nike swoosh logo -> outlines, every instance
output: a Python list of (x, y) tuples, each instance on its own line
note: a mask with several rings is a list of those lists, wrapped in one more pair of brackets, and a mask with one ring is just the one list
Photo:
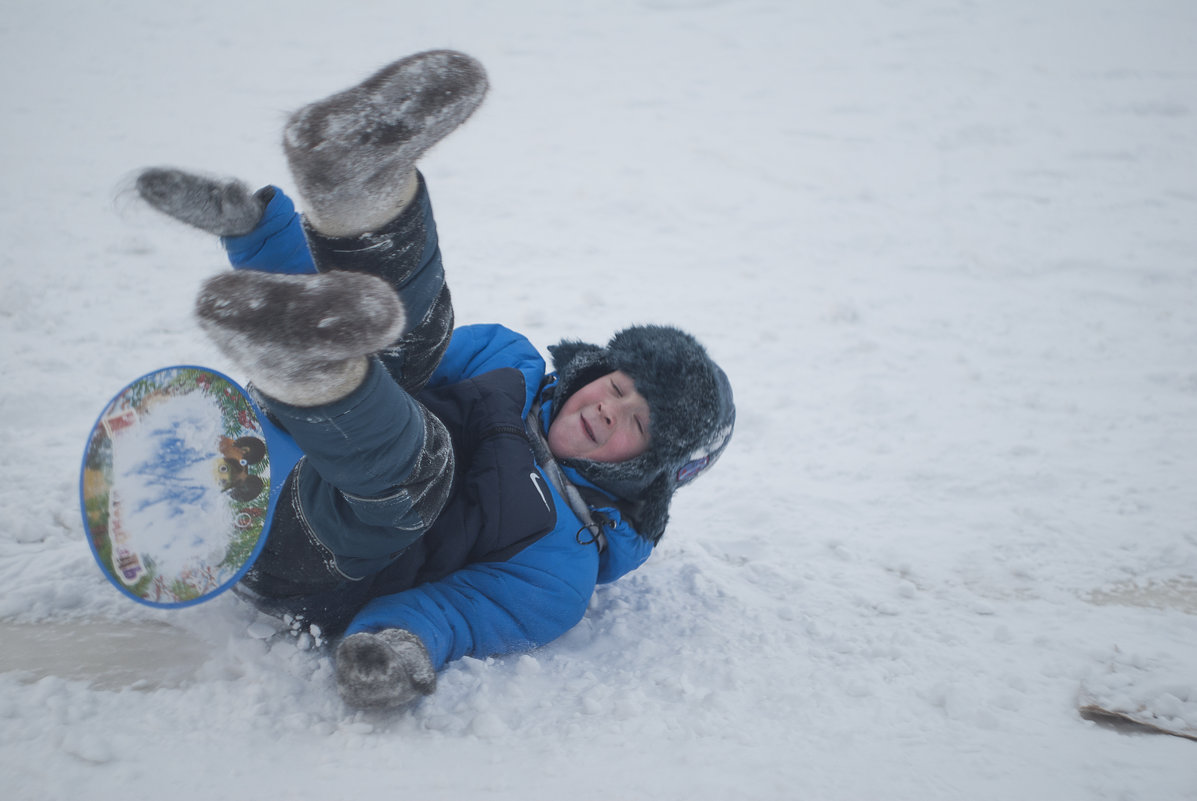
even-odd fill
[(532, 471), (529, 475), (542, 500), (545, 505), (547, 510), (552, 511), (552, 507), (546, 494), (542, 487), (543, 479), (538, 473)]

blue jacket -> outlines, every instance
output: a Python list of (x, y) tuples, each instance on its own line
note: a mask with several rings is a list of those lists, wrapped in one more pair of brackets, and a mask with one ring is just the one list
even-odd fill
[[(609, 524), (604, 528), (606, 547), (601, 552), (582, 522), (533, 461), (525, 442), (499, 451), (512, 463), (502, 470), (475, 470), (470, 491), (457, 494), (425, 537), (361, 590), (367, 598), (344, 633), (399, 628), (415, 633), (423, 641), (436, 668), (466, 655), (479, 657), (529, 649), (552, 641), (581, 621), (596, 584), (613, 581), (642, 564), (651, 553), (653, 543), (638, 534), (615, 507), (597, 506)], [(435, 410), (438, 392), (446, 392), (444, 418), (463, 417), (455, 407), (462, 393), (449, 391), (464, 380), (482, 382), (479, 392), (507, 394), (514, 385), (517, 405), (522, 388), (522, 409), (509, 415), (518, 424), (530, 413), (545, 380), (546, 363), (527, 338), (499, 325), (474, 325), (456, 328), (447, 351), (420, 399)], [(262, 222), (250, 235), (222, 239), (234, 268), (310, 274), (315, 269), (298, 214), (287, 195), (275, 189)], [(507, 482), (516, 482), (516, 514), (504, 514), (498, 528), (510, 525), (514, 531), (494, 531), (494, 517), (466, 507), (474, 497), (493, 505)], [(355, 592), (325, 601), (330, 608), (363, 602)], [(552, 403), (544, 402), (541, 412), (541, 429), (547, 433)], [(594, 487), (568, 468), (565, 475), (577, 485)], [(548, 492), (552, 503), (545, 518), (539, 493)], [(540, 481), (528, 478), (528, 465), (536, 470)], [(487, 549), (497, 538), (500, 548)]]
[[(436, 668), (466, 655), (478, 657), (527, 649), (551, 642), (577, 624), (584, 614), (596, 584), (613, 581), (642, 564), (650, 554), (653, 545), (634, 530), (614, 507), (602, 510), (612, 523), (605, 531), (607, 547), (601, 552), (583, 528), (583, 524), (537, 466), (541, 487), (551, 494), (555, 516), (549, 532), (504, 560), (466, 563), (443, 577), (370, 600), (353, 619), (345, 634), (389, 628), (407, 629), (422, 639)], [(526, 337), (498, 325), (476, 325), (457, 328), (445, 356), (429, 384), (430, 391), (503, 368), (514, 368), (522, 374), (525, 396), (523, 415), (529, 414), (545, 375), (545, 362)], [(548, 409), (544, 409), (541, 423), (547, 431)], [(578, 475), (569, 476), (579, 483), (585, 483)]]

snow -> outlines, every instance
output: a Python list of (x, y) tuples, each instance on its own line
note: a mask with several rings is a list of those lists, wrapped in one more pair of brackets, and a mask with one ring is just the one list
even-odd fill
[(1119, 716), (1197, 740), (1197, 694), (1190, 680), (1189, 669), (1174, 667), (1170, 673), (1167, 666), (1140, 658), (1114, 654), (1105, 673), (1091, 677), (1083, 685), (1081, 695), (1081, 708), (1083, 712), (1090, 708), (1095, 712)]
[[(334, 798), (903, 799), (1190, 799), (1197, 796), (1195, 743), (1082, 719), (1076, 705), (1083, 686), (1190, 721), (1197, 692), (1197, 117), (1197, 5), (1185, 0), (906, 0), (742, 0), (340, 2), (17, 0), (0, 23), (3, 99), (0, 289), (0, 447), (0, 766), (7, 798)], [(734, 442), (710, 476), (678, 494), (668, 535), (646, 567), (597, 593), (585, 621), (558, 642), (526, 655), (456, 663), (441, 675), (438, 692), (408, 714), (375, 716), (348, 711), (335, 696), (328, 653), (307, 639), (267, 638), (262, 621), (229, 594), (190, 609), (160, 611), (134, 604), (107, 583), (91, 558), (77, 508), (77, 472), (86, 433), (107, 400), (134, 377), (167, 364), (225, 365), (189, 316), (199, 282), (224, 266), (217, 243), (141, 208), (126, 191), (134, 168), (167, 163), (289, 188), (279, 131), (288, 111), (353, 83), (394, 57), (430, 47), (459, 47), (487, 64), (494, 89), (480, 113), (425, 160), (460, 322), (503, 321), (545, 346), (566, 335), (599, 342), (631, 322), (673, 322), (696, 332), (733, 377), (740, 417)]]
[[(220, 565), (235, 531), (234, 509), (227, 496), (219, 491), (213, 478), (213, 461), (222, 458), (215, 445), (225, 433), (220, 408), (198, 391), (165, 398), (145, 410), (139, 425), (112, 432), (112, 468), (115, 481), (143, 476), (145, 484), (124, 483), (133, 489), (110, 504), (110, 515), (120, 503), (123, 527), (132, 532), (128, 545), (132, 551), (153, 561), (157, 575), (164, 577), (167, 585), (209, 565)], [(220, 570), (207, 587), (213, 588), (233, 578), (237, 568)]]

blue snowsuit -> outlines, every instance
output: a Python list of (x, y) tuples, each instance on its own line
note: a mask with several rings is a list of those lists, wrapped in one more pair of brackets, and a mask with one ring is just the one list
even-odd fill
[[(306, 227), (289, 199), (277, 188), (258, 227), (248, 235), (223, 240), (234, 268), (303, 274), (328, 269), (356, 269), (386, 277), (402, 297), (409, 319), (419, 321), (397, 344), (374, 359), (364, 384), (346, 399), (318, 409), (300, 409), (261, 398), (271, 419), (293, 434), (306, 454), (282, 488), (265, 550), (244, 582), (242, 594), (269, 611), (301, 616), (331, 634), (401, 628), (419, 636), (437, 670), (451, 660), (530, 649), (554, 640), (581, 621), (596, 584), (613, 581), (645, 562), (653, 546), (624, 519), (615, 502), (568, 467), (561, 470), (568, 482), (583, 490), (594, 517), (585, 522), (552, 480), (543, 443), (537, 457), (534, 429), (546, 436), (553, 407), (545, 392), (554, 381), (537, 349), (523, 336), (498, 325), (473, 325), (454, 329), (427, 189), (422, 181), (416, 200), (386, 233), (333, 241)], [(428, 435), (401, 412), (417, 402), (448, 428), (453, 448), (451, 491), (429, 524), (428, 510), (404, 493), (376, 491), (371, 482), (396, 483), (422, 455)], [(371, 486), (370, 500), (341, 487)]]

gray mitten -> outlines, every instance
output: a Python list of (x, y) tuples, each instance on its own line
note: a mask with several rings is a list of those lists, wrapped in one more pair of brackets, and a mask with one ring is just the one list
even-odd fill
[(175, 168), (157, 167), (143, 169), (136, 179), (136, 189), (140, 197), (153, 208), (177, 220), (218, 236), (241, 236), (254, 230), (273, 194), (273, 188), (269, 187), (253, 192), (243, 183), (234, 179), (218, 179), (186, 172)]
[(351, 706), (366, 709), (385, 709), (403, 706), (434, 692), (436, 687), (436, 674), (425, 646), (416, 635), (402, 629), (386, 629), (375, 633), (358, 633), (345, 638), (338, 647), (335, 654), (337, 685), (342, 699)]

